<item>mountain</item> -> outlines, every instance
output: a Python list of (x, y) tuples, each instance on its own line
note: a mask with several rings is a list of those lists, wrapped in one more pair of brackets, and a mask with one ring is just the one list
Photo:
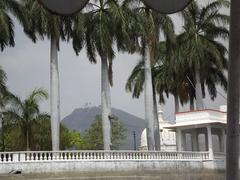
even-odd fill
[[(126, 130), (125, 135), (126, 133), (126, 138), (125, 142), (120, 148), (120, 149), (125, 150), (133, 150), (134, 148), (134, 142), (133, 133), (135, 130), (136, 138), (136, 142), (137, 148), (140, 144), (140, 140), (142, 131), (145, 127), (145, 121), (142, 119), (133, 115), (118, 109), (114, 108), (112, 108), (112, 112), (120, 121), (123, 125)], [(98, 107), (92, 107), (80, 108), (76, 109), (69, 115), (65, 117), (62, 121), (62, 123), (68, 127), (70, 129), (79, 131), (82, 134), (84, 134), (85, 130), (88, 129), (93, 122), (95, 118), (96, 115), (101, 113), (101, 111), (100, 106)]]

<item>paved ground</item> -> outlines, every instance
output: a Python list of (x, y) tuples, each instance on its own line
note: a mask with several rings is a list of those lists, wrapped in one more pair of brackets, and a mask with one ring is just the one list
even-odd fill
[(0, 174), (0, 180), (224, 180), (224, 173), (222, 172), (208, 173), (210, 172), (194, 173), (180, 173), (182, 174), (176, 173), (170, 173), (144, 172), (136, 172), (128, 173), (124, 172), (118, 173), (107, 172), (103, 173), (70, 173), (48, 174)]
[(70, 176), (63, 177), (35, 177), (23, 176), (19, 175), (17, 176), (1, 176), (0, 179), (5, 180), (39, 180), (158, 180), (162, 178), (159, 176), (152, 177), (146, 176), (111, 176), (93, 177), (68, 177)]
[(6, 174), (0, 175), (0, 180), (224, 180), (224, 175), (223, 173), (211, 174), (205, 173), (203, 174), (152, 174), (140, 175), (134, 174), (130, 175), (124, 174), (126, 175), (114, 175), (106, 174), (108, 175), (84, 174), (48, 174), (50, 175), (44, 174)]

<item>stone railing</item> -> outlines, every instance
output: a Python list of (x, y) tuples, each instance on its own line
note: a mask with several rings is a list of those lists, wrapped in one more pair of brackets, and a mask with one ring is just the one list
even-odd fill
[(13, 156), (17, 157), (16, 154), (17, 153), (9, 152), (0, 152), (0, 163), (3, 162), (10, 162), (17, 161), (17, 159), (13, 159)]
[(28, 151), (26, 152), (0, 152), (0, 163), (19, 162), (28, 162), (51, 161), (91, 161), (124, 160), (174, 160), (178, 161), (185, 160), (201, 161), (205, 160), (209, 160), (209, 152), (172, 152), (150, 151)]
[(214, 152), (214, 159), (217, 160), (224, 160), (226, 158), (226, 154), (222, 152)]

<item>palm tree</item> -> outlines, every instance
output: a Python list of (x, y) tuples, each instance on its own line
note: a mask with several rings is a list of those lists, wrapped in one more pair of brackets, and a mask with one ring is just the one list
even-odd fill
[[(182, 105), (190, 101), (190, 110), (194, 110), (195, 88), (195, 81), (194, 76), (195, 72), (193, 67), (185, 61), (183, 61), (186, 56), (183, 52), (182, 44), (181, 39), (182, 35), (181, 34), (177, 36), (176, 41), (172, 42), (167, 39), (166, 42), (160, 42), (159, 46), (160, 48), (161, 55), (160, 59), (166, 59), (164, 61), (160, 60), (160, 62), (164, 62), (164, 67), (157, 75), (155, 84), (156, 88), (161, 90), (164, 83), (166, 84), (167, 88), (167, 92), (172, 94), (174, 96), (175, 108), (175, 112), (178, 112), (179, 108), (179, 101)], [(226, 90), (227, 86), (227, 82), (224, 71), (228, 70), (227, 69), (227, 60), (225, 56), (226, 52), (226, 48), (220, 43), (215, 43), (216, 47), (219, 51), (222, 57), (219, 61), (220, 61), (220, 65), (215, 65), (217, 63), (215, 58), (210, 53), (206, 53), (205, 59), (208, 59), (208, 63), (203, 64), (201, 68), (201, 86), (203, 98), (205, 95), (205, 89), (208, 89), (208, 91), (212, 100), (216, 98), (217, 94), (216, 85), (219, 84)]]
[(30, 150), (31, 145), (32, 129), (33, 123), (37, 121), (37, 120), (47, 116), (46, 114), (42, 114), (40, 113), (39, 104), (40, 101), (48, 98), (47, 92), (45, 90), (41, 89), (36, 89), (24, 100), (22, 100), (18, 97), (14, 95), (11, 95), (11, 105), (3, 112), (5, 120), (10, 122), (7, 123), (16, 124), (21, 130), (22, 135), (24, 138), (24, 143), (26, 147), (26, 150)]
[[(161, 55), (159, 59), (159, 63), (163, 63), (162, 68), (156, 71), (157, 72), (155, 79), (157, 80), (155, 84), (157, 91), (160, 90), (160, 94), (162, 91), (162, 87), (166, 86), (166, 90), (167, 94), (170, 93), (174, 96), (175, 108), (175, 112), (178, 112), (179, 108), (179, 101), (182, 105), (190, 101), (190, 109), (194, 111), (194, 105), (195, 91), (194, 68), (189, 65), (188, 62), (184, 62), (183, 60), (185, 57), (182, 52), (183, 52), (181, 39), (179, 34), (174, 42), (167, 40), (159, 43), (159, 51)], [(226, 52), (226, 48), (222, 45), (216, 43), (216, 46), (223, 57), (220, 59), (221, 67), (215, 65), (217, 60), (209, 53), (205, 55), (209, 62), (201, 66), (201, 88), (204, 97), (205, 95), (205, 89), (208, 89), (208, 91), (212, 100), (216, 98), (217, 94), (216, 85), (219, 84), (226, 90), (227, 86), (227, 82), (224, 71), (227, 70), (227, 60), (224, 55)]]
[[(144, 88), (144, 61), (139, 61), (132, 71), (126, 83), (125, 87), (126, 91), (132, 92), (132, 97), (135, 98), (139, 98), (140, 94), (143, 92)], [(159, 124), (158, 120), (157, 107), (156, 92), (154, 83), (153, 82), (152, 84), (153, 93), (154, 117), (154, 134), (155, 148), (156, 150), (160, 150), (160, 141)], [(152, 67), (151, 71), (153, 72), (152, 81), (154, 82), (154, 77), (155, 79), (154, 73), (155, 68)], [(162, 96), (162, 94), (159, 95)]]
[[(175, 43), (168, 40), (167, 41), (163, 41), (158, 44), (158, 48), (159, 56), (155, 59), (159, 59), (152, 65), (152, 74), (153, 90), (153, 94), (154, 110), (156, 115), (156, 94), (159, 94), (159, 103), (164, 103), (164, 91), (168, 98), (169, 92), (174, 96), (175, 108), (175, 112), (179, 112), (179, 99), (182, 104), (187, 102), (189, 98), (188, 98), (185, 74), (182, 71), (182, 69), (178, 69), (177, 62), (178, 61), (177, 56), (178, 51), (177, 44), (173, 45)], [(144, 62), (140, 61), (135, 67), (132, 72), (127, 81), (126, 86), (126, 90), (132, 92), (133, 98), (138, 98), (143, 90), (144, 82)]]
[(33, 0), (22, 0), (26, 11), (27, 16), (30, 20), (30, 27), (26, 33), (29, 35), (34, 42), (37, 40), (37, 37), (43, 38), (46, 37), (50, 40), (50, 94), (50, 108), (51, 122), (52, 144), (52, 150), (59, 150), (59, 141), (60, 135), (59, 137), (60, 129), (60, 90), (58, 60), (58, 55), (60, 40), (61, 38), (64, 39), (64, 28), (65, 28), (64, 24), (65, 20), (69, 21), (69, 19), (54, 15), (49, 12), (42, 7), (37, 1)]
[(227, 51), (225, 47), (216, 39), (219, 38), (226, 39), (229, 33), (226, 27), (229, 21), (229, 16), (223, 14), (219, 11), (221, 7), (225, 6), (225, 7), (229, 6), (229, 2), (224, 0), (220, 1), (215, 1), (208, 4), (206, 6), (200, 7), (195, 1), (190, 4), (182, 13), (184, 20), (184, 31), (179, 37), (182, 43), (181, 50), (185, 55), (182, 59), (187, 61), (188, 67), (194, 70), (194, 74), (193, 78), (195, 83), (196, 109), (204, 109), (202, 95), (203, 95), (201, 83), (205, 82), (201, 73), (205, 66), (206, 67), (212, 66), (213, 63), (218, 69), (224, 70), (224, 61), (226, 60), (225, 56)]
[(174, 39), (170, 39), (166, 38), (166, 40), (162, 41), (158, 44), (160, 55), (157, 62), (158, 65), (156, 71), (155, 79), (154, 84), (155, 82), (156, 91), (160, 94), (165, 91), (167, 97), (169, 93), (173, 95), (174, 99), (175, 109), (175, 113), (179, 112), (179, 106), (180, 102), (182, 104), (188, 101), (188, 95), (186, 90), (185, 77), (185, 73), (183, 72), (183, 68), (180, 68), (181, 64), (179, 61), (180, 56), (179, 55), (179, 48), (177, 40), (177, 36), (176, 34)]
[(15, 44), (14, 37), (14, 25), (12, 17), (9, 15), (11, 14), (15, 16), (19, 21), (22, 24), (26, 27), (26, 22), (22, 12), (22, 9), (20, 5), (17, 1), (13, 0), (1, 0), (0, 3), (0, 44), (0, 48), (2, 52), (6, 46), (12, 46), (12, 48)]
[[(185, 83), (182, 76), (182, 72), (177, 68), (176, 64), (177, 58), (176, 60), (177, 54), (177, 45), (173, 46), (174, 42), (168, 39), (165, 41), (159, 42), (157, 48), (159, 53), (156, 59), (157, 59), (152, 66), (151, 70), (152, 72), (153, 97), (154, 107), (154, 114), (155, 124), (158, 124), (157, 113), (157, 105), (156, 94), (158, 94), (160, 103), (165, 103), (164, 96), (164, 92), (168, 98), (169, 93), (173, 94), (175, 101), (175, 111), (178, 112), (179, 108), (179, 99), (182, 104), (188, 101), (188, 95), (186, 90)], [(144, 88), (144, 62), (140, 61), (135, 67), (132, 72), (127, 81), (126, 86), (126, 90), (132, 92), (132, 97), (137, 99)], [(159, 125), (158, 127), (155, 125), (154, 135), (156, 150), (158, 149), (157, 142), (158, 144), (159, 138), (157, 134), (156, 135), (157, 128), (159, 132)]]
[[(206, 58), (208, 62), (204, 64), (201, 65), (201, 84), (200, 82), (202, 98), (203, 97), (204, 98), (206, 93), (206, 89), (207, 89), (210, 96), (213, 101), (217, 96), (217, 90), (216, 86), (219, 85), (226, 91), (227, 89), (227, 79), (225, 75), (226, 70), (228, 69), (227, 58), (223, 55), (226, 54), (226, 48), (222, 46), (223, 48), (219, 50), (220, 54), (222, 54), (220, 65), (216, 65), (216, 58), (212, 57), (211, 54), (206, 54), (205, 58)], [(180, 74), (179, 72), (180, 78), (183, 74), (184, 82), (186, 87), (184, 91), (188, 93), (190, 104), (190, 110), (194, 110), (194, 100), (196, 97), (196, 88), (195, 83), (196, 85), (196, 79), (194, 78), (195, 74), (195, 71), (193, 67), (192, 67), (188, 64), (183, 63), (183, 66), (179, 67), (181, 70)], [(182, 58), (184, 59), (184, 55)]]
[[(170, 72), (169, 66), (166, 65), (169, 63), (162, 63), (166, 60), (165, 59), (161, 59), (158, 61), (154, 63), (156, 64), (153, 64), (151, 69), (152, 73), (152, 83), (153, 94), (154, 116), (154, 132), (155, 150), (160, 150), (160, 139), (159, 126), (157, 104), (157, 96), (159, 96), (159, 103), (163, 104), (164, 102), (165, 104), (164, 92), (168, 98), (169, 93), (172, 93), (170, 89), (169, 90), (170, 86), (169, 84), (172, 80), (173, 79), (168, 79), (169, 77), (169, 70)], [(125, 87), (126, 91), (131, 92), (132, 92), (132, 97), (135, 98), (139, 98), (140, 94), (143, 92), (144, 88), (144, 63), (143, 61), (139, 61), (139, 63), (135, 66), (130, 75), (128, 79)], [(161, 56), (163, 56), (165, 52), (162, 50), (158, 52), (160, 52)]]
[[(156, 125), (158, 123), (154, 123), (154, 113), (153, 90), (151, 64), (155, 60), (156, 54), (156, 44), (159, 39), (160, 29), (163, 30), (163, 34), (167, 36), (171, 37), (173, 33), (173, 24), (171, 20), (168, 16), (159, 14), (151, 10), (147, 7), (143, 5), (142, 1), (126, 1), (127, 6), (132, 9), (132, 13), (134, 13), (136, 18), (135, 23), (133, 27), (133, 31), (136, 31), (136, 36), (141, 39), (140, 42), (140, 50), (144, 63), (144, 87), (145, 109), (145, 119), (146, 121), (148, 149), (153, 150), (155, 149), (154, 132), (154, 124)], [(139, 45), (138, 43), (137, 41), (137, 45)]]
[(110, 150), (111, 142), (111, 130), (110, 119), (112, 118), (111, 111), (111, 104), (110, 85), (112, 85), (112, 62), (114, 58), (115, 54), (113, 46), (115, 42), (119, 50), (125, 48), (125, 44), (123, 43), (128, 36), (125, 30), (126, 23), (125, 18), (126, 18), (118, 1), (116, 0), (100, 0), (93, 3), (89, 3), (83, 16), (80, 14), (78, 19), (84, 19), (85, 33), (85, 38), (82, 37), (83, 31), (78, 29), (83, 27), (78, 25), (83, 21), (75, 21), (75, 25), (73, 33), (74, 34), (73, 45), (77, 55), (82, 47), (83, 39), (85, 42), (87, 52), (90, 62), (96, 63), (96, 51), (101, 59), (101, 106), (103, 126), (103, 132), (104, 150)]

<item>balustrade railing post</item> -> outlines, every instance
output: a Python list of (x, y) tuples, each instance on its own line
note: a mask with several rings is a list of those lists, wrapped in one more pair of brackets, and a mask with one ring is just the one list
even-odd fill
[(25, 162), (27, 159), (27, 153), (24, 153), (20, 152), (19, 155), (19, 161), (21, 162)]
[(12, 161), (14, 162), (18, 162), (19, 160), (19, 153), (13, 153), (12, 156)]
[(3, 162), (6, 162), (6, 154), (3, 154)]

